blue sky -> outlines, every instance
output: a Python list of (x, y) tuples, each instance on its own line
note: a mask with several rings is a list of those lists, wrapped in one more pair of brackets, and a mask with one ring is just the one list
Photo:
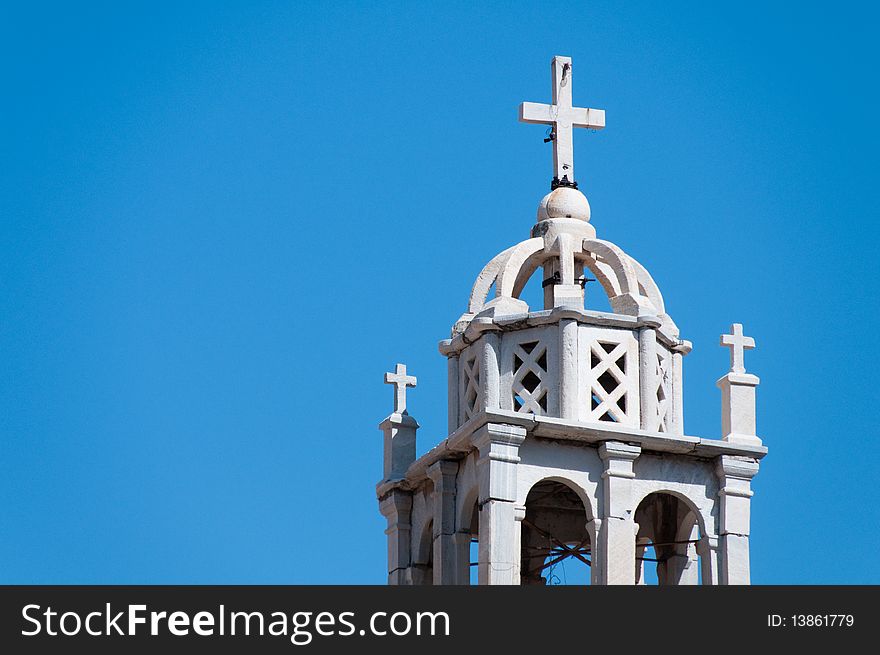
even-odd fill
[(373, 491), (382, 469), (379, 422), (391, 409), (391, 392), (381, 374), (400, 360), (420, 379), (410, 398), (422, 452), (445, 436), (446, 365), (435, 347), (464, 309), (472, 280), (489, 257), (527, 236), (551, 172), (542, 128), (517, 123), (518, 102), (549, 100), (549, 62), (554, 53), (573, 57), (575, 104), (607, 109), (607, 129), (575, 136), (578, 178), (591, 201), (597, 234), (620, 245), (650, 269), (693, 352), (685, 360), (687, 434), (720, 436), (718, 379), (728, 364), (717, 337), (737, 320), (758, 342), (746, 365), (763, 379), (758, 391), (759, 431), (771, 451), (754, 483), (752, 561), (754, 583), (880, 583), (876, 548), (878, 512), (877, 245), (876, 11), (863, 4), (791, 3), (572, 3), (565, 8), (539, 3), (192, 3), (23, 4), (5, 9), (2, 23), (0, 231), (0, 583), (384, 583), (385, 538)]

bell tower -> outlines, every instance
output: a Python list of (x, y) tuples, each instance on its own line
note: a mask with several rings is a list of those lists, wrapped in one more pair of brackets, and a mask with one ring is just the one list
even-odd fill
[[(590, 584), (645, 584), (646, 566), (655, 566), (659, 584), (749, 584), (750, 483), (766, 450), (755, 430), (755, 391), (760, 379), (746, 372), (743, 352), (756, 344), (736, 323), (720, 343), (731, 348), (731, 370), (720, 379), (722, 422), (721, 439), (686, 435), (683, 418), (683, 358), (692, 350), (667, 312), (660, 290), (646, 269), (617, 245), (596, 237), (588, 202), (575, 181), (572, 136), (573, 127), (604, 128), (605, 111), (572, 107), (572, 59), (556, 56), (551, 63), (553, 86), (551, 104), (522, 103), (519, 114), (522, 122), (547, 124), (554, 153), (551, 192), (541, 200), (529, 237), (492, 258), (476, 278), (465, 311), (439, 346), (448, 368), (448, 436), (417, 460), (415, 442), (418, 424), (406, 408), (406, 390), (417, 383), (401, 364), (385, 381), (395, 385), (395, 410), (379, 425), (385, 436), (384, 475), (376, 489), (382, 514), (387, 518), (389, 584), (469, 584), (471, 566), (477, 566), (479, 584), (546, 584), (546, 569), (568, 557), (590, 566)], [(594, 278), (607, 296), (612, 312), (590, 311), (584, 305), (584, 286)], [(520, 297), (528, 280), (538, 274), (543, 288), (543, 307), (531, 307)]]

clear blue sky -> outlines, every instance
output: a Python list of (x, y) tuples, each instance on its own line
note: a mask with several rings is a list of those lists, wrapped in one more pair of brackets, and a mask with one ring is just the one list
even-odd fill
[(876, 12), (850, 3), (735, 3), (570, 3), (570, 13), (548, 3), (108, 3), (6, 6), (0, 30), (2, 101), (0, 105), (0, 581), (8, 583), (383, 583), (386, 539), (373, 491), (381, 472), (381, 433), (375, 428), (392, 404), (381, 374), (399, 360), (420, 378), (410, 401), (423, 451), (445, 436), (446, 366), (436, 346), (463, 310), (473, 279), (490, 256), (528, 236), (538, 201), (547, 189), (551, 156), (541, 128), (517, 123), (517, 103), (549, 99), (549, 61), (555, 53), (575, 58), (575, 103), (607, 109), (607, 130), (575, 135), (579, 179), (590, 200), (599, 237), (615, 241), (649, 268), (664, 293), (668, 309), (695, 350), (685, 359), (687, 433), (719, 437), (720, 395), (714, 384), (728, 363), (717, 336), (738, 320), (759, 343), (746, 362), (759, 377), (759, 431), (771, 450), (754, 485), (752, 563), (755, 583), (878, 583), (878, 478), (878, 168)]

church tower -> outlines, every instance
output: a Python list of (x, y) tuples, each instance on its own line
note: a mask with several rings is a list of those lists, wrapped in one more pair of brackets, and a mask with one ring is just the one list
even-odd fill
[[(439, 346), (448, 366), (448, 437), (416, 460), (417, 421), (407, 412), (406, 391), (417, 383), (401, 364), (384, 381), (395, 386), (394, 411), (379, 425), (384, 434), (384, 475), (377, 487), (380, 510), (387, 520), (389, 584), (469, 584), (474, 564), (479, 584), (544, 584), (547, 568), (568, 557), (590, 565), (590, 584), (645, 584), (646, 566), (655, 566), (659, 584), (749, 584), (750, 485), (767, 450), (756, 433), (755, 394), (759, 378), (746, 372), (742, 353), (756, 344), (736, 323), (720, 342), (731, 350), (731, 369), (716, 382), (722, 394), (722, 439), (686, 435), (683, 422), (682, 361), (692, 348), (667, 312), (660, 290), (646, 269), (614, 243), (597, 238), (587, 199), (578, 189), (574, 171), (572, 128), (604, 128), (605, 111), (572, 106), (572, 59), (558, 56), (552, 60), (552, 104), (522, 103), (520, 121), (550, 125), (554, 172), (550, 193), (542, 199), (529, 237), (492, 258), (476, 278), (465, 311)], [(585, 310), (584, 291), (590, 275), (602, 286), (612, 312)], [(536, 271), (542, 278), (543, 307), (530, 307), (519, 296)]]

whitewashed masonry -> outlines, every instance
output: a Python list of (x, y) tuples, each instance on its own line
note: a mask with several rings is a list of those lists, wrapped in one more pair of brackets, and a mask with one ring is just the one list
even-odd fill
[[(574, 557), (590, 564), (591, 584), (644, 584), (645, 550), (651, 545), (660, 584), (749, 584), (750, 485), (767, 450), (756, 433), (755, 394), (759, 379), (745, 371), (742, 351), (755, 345), (736, 323), (721, 344), (731, 348), (731, 369), (717, 382), (722, 394), (722, 439), (707, 439), (684, 434), (681, 363), (692, 347), (667, 313), (660, 290), (646, 269), (615, 244), (596, 238), (588, 202), (574, 181), (571, 127), (605, 127), (604, 111), (571, 107), (571, 59), (556, 56), (552, 64), (554, 102), (550, 105), (522, 104), (521, 121), (550, 123), (554, 152), (554, 176), (550, 193), (540, 202), (531, 237), (493, 257), (477, 277), (465, 312), (439, 347), (448, 362), (448, 437), (417, 460), (415, 443), (418, 424), (406, 410), (406, 388), (416, 383), (401, 365), (385, 381), (395, 385), (395, 410), (379, 425), (385, 435), (385, 470), (377, 489), (381, 512), (387, 519), (389, 584), (469, 584), (472, 542), (477, 542), (479, 584), (545, 584), (544, 571), (555, 558)], [(593, 275), (608, 298), (612, 312), (589, 311), (584, 306), (584, 275)], [(527, 281), (537, 272), (544, 282), (543, 308), (530, 308), (520, 297)]]

